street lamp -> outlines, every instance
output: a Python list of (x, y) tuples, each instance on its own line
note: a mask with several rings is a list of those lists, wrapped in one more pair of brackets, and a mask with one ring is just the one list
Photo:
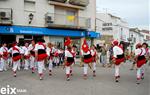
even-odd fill
[(29, 16), (29, 23), (30, 25), (32, 21), (34, 16), (31, 12), (28, 16)]

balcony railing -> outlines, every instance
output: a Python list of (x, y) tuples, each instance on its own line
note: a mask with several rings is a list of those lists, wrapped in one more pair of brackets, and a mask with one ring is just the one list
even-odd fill
[(12, 23), (12, 9), (10, 8), (0, 8), (0, 24), (3, 25), (12, 25), (13, 21)]
[(75, 16), (71, 15), (58, 14), (54, 13), (47, 13), (45, 16), (46, 25), (47, 27), (51, 27), (66, 28), (81, 29), (86, 29), (90, 28), (90, 18), (82, 17)]

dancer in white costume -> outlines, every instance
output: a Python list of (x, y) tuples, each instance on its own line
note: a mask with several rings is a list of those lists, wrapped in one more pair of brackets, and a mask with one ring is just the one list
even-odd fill
[(16, 77), (16, 75), (17, 69), (21, 68), (18, 66), (20, 66), (21, 52), (21, 48), (17, 46), (17, 43), (15, 41), (12, 46), (13, 47), (9, 49), (9, 53), (13, 54), (12, 55), (13, 64), (13, 68), (11, 69), (13, 69), (14, 77)]
[(29, 63), (30, 59), (29, 61), (30, 55), (29, 54), (28, 43), (25, 43), (25, 46), (22, 47), (24, 58), (24, 69), (27, 70), (29, 69)]
[(8, 60), (8, 56), (9, 52), (8, 54), (8, 48), (6, 46), (8, 45), (5, 43), (4, 42), (1, 48), (0, 49), (1, 57), (0, 61), (1, 59), (0, 67), (0, 71), (7, 71), (7, 66)]
[(34, 52), (35, 46), (35, 42), (36, 41), (32, 40), (30, 46), (29, 44), (28, 50), (30, 54), (30, 68), (32, 69), (32, 73), (34, 73), (37, 66), (36, 62), (35, 61), (35, 50)]
[(38, 68), (38, 73), (41, 81), (43, 79), (44, 75), (43, 71), (45, 67), (45, 64), (44, 64), (47, 57), (46, 49), (46, 45), (42, 43), (45, 42), (43, 39), (39, 39), (36, 45), (35, 46), (35, 50), (34, 48), (35, 52), (35, 57), (37, 62)]

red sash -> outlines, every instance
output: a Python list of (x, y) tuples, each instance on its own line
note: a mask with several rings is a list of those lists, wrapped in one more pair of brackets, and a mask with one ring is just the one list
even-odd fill
[(54, 54), (55, 57), (58, 57), (59, 56), (58, 49)]
[(18, 51), (19, 55), (15, 56), (12, 57), (13, 61), (17, 61), (21, 59), (21, 57), (19, 49), (14, 46), (13, 49), (14, 50)]

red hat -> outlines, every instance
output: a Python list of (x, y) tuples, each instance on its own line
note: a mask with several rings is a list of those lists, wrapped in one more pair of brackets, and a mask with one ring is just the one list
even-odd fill
[(114, 45), (118, 45), (120, 43), (116, 40), (115, 40), (111, 43)]
[(137, 43), (139, 44), (136, 44), (136, 48), (141, 48), (142, 47), (141, 43)]
[(88, 45), (86, 41), (86, 39), (84, 39), (84, 42), (82, 46), (82, 50), (85, 52), (87, 52), (89, 49)]
[(65, 42), (64, 45), (67, 46), (71, 44), (71, 40), (70, 37), (67, 37)]

